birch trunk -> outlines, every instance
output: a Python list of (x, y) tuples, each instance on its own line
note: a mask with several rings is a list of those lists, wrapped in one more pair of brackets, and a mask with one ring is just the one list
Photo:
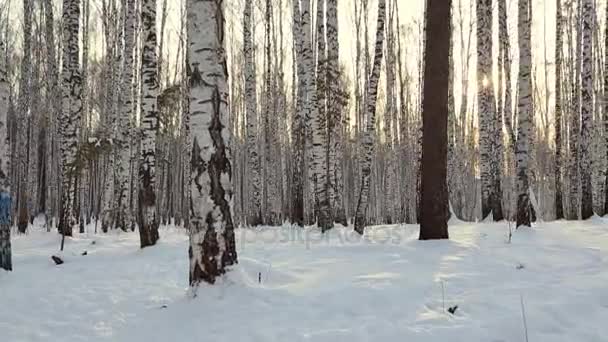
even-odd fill
[(79, 63), (79, 42), (80, 10), (80, 0), (63, 0), (63, 54), (62, 85), (63, 94), (62, 115), (60, 122), (62, 167), (61, 215), (59, 228), (64, 236), (72, 236), (72, 227), (76, 224), (75, 212), (76, 202), (76, 174), (77, 170), (76, 159), (78, 148), (78, 131), (82, 110), (82, 82)]
[[(563, 161), (562, 156), (562, 99), (563, 79), (562, 75), (563, 45), (562, 31), (563, 24), (563, 20), (561, 0), (556, 0), (556, 35), (555, 58), (555, 134), (555, 166), (554, 170), (555, 184), (555, 216), (557, 220), (564, 218), (563, 198), (562, 187), (562, 165)], [(606, 89), (608, 89), (608, 82), (606, 82)]]
[(580, 119), (580, 99), (581, 101), (580, 82), (582, 54), (581, 44), (582, 46), (581, 13), (580, 6), (578, 6), (574, 20), (576, 29), (574, 31), (575, 37), (572, 38), (574, 46), (573, 53), (575, 53), (573, 60), (575, 65), (573, 69), (572, 78), (572, 106), (569, 131), (569, 146), (570, 150), (569, 171), (569, 208), (567, 218), (570, 220), (578, 220), (579, 216), (580, 182), (579, 171), (580, 159), (579, 150), (579, 144), (580, 128), (581, 124)]
[(191, 73), (191, 95), (190, 99), (191, 131), (193, 137), (191, 191), (193, 213), (190, 226), (190, 246), (189, 250), (190, 264), (190, 286), (195, 287), (202, 281), (213, 284), (219, 276), (225, 273), (227, 267), (237, 263), (237, 257), (231, 207), (232, 195), (230, 155), (227, 147), (229, 132), (226, 127), (228, 112), (228, 93), (226, 59), (224, 43), (224, 20), (222, 0), (203, 1), (199, 0), (189, 0), (190, 7), (188, 11), (188, 35), (190, 40), (189, 59)]
[(247, 128), (247, 148), (248, 164), (249, 204), (247, 212), (247, 223), (254, 226), (262, 223), (261, 210), (261, 185), (260, 164), (257, 140), (258, 133), (256, 72), (255, 51), (253, 44), (252, 31), (252, 9), (253, 5), (251, 1), (247, 1), (245, 5), (243, 24), (244, 39), (243, 54), (244, 52), (245, 86), (245, 101)]
[(518, 129), (516, 149), (517, 205), (517, 218), (516, 227), (525, 226), (531, 227), (528, 171), (529, 167), (529, 140), (531, 132), (532, 118), (532, 90), (531, 69), (532, 65), (531, 56), (531, 23), (530, 0), (520, 0), (518, 6), (518, 34), (519, 48), (518, 101), (518, 111), (517, 115), (518, 125)]
[(324, 233), (333, 227), (333, 219), (331, 213), (329, 194), (328, 171), (328, 143), (326, 90), (327, 54), (325, 28), (325, 1), (319, 0), (317, 4), (317, 20), (316, 24), (317, 40), (317, 59), (316, 90), (316, 109), (314, 113), (312, 125), (313, 143), (313, 162), (315, 185), (315, 194), (318, 204), (318, 225)]
[[(604, 96), (603, 109), (604, 131), (604, 141), (606, 152), (606, 156), (605, 156), (607, 163), (606, 162), (605, 179), (605, 187), (604, 210), (605, 214), (608, 214), (608, 25), (605, 26), (604, 45), (604, 51), (605, 55), (604, 60)], [(608, 24), (608, 6), (606, 6), (606, 10), (605, 15), (606, 21)]]
[(583, 0), (582, 39), (582, 62), (581, 85), (582, 92), (581, 99), (581, 132), (579, 168), (581, 183), (581, 217), (584, 221), (593, 215), (592, 176), (592, 158), (591, 154), (592, 144), (592, 140), (591, 136), (593, 127), (593, 94), (594, 90), (593, 79), (593, 65), (592, 36), (594, 29), (593, 13), (594, 9), (593, 0)]
[[(7, 51), (5, 44), (5, 35), (0, 40), (0, 198), (8, 195), (10, 200), (11, 188), (10, 171), (11, 167), (10, 162), (10, 156), (11, 152), (8, 128), (8, 113), (10, 85), (8, 81), (7, 67), (6, 62), (8, 59), (4, 56)], [(0, 268), (8, 271), (12, 271), (12, 258), (10, 236), (10, 216), (0, 226)], [(7, 211), (10, 213), (10, 202), (8, 202), (9, 207)]]
[(344, 151), (343, 148), (344, 131), (343, 118), (344, 112), (343, 99), (344, 95), (341, 88), (341, 76), (339, 56), (340, 48), (338, 34), (338, 9), (337, 0), (327, 0), (327, 74), (326, 78), (327, 96), (329, 143), (328, 167), (329, 177), (328, 181), (330, 188), (329, 198), (331, 207), (333, 211), (334, 221), (346, 226), (347, 222), (343, 195), (344, 187), (342, 161)]
[(46, 165), (47, 179), (46, 200), (45, 207), (47, 220), (50, 220), (57, 215), (57, 210), (56, 205), (60, 190), (59, 183), (58, 161), (61, 159), (58, 152), (58, 139), (57, 132), (58, 120), (61, 110), (61, 105), (59, 85), (59, 71), (57, 59), (55, 39), (54, 24), (53, 5), (51, 0), (44, 0), (45, 20), (45, 38), (47, 53), (47, 73), (49, 78), (48, 85), (50, 88), (48, 92), (46, 101), (49, 112), (49, 126), (47, 130), (47, 152)]
[(378, 5), (378, 16), (374, 54), (374, 59), (367, 89), (367, 94), (365, 106), (366, 116), (366, 128), (361, 143), (363, 151), (361, 165), (361, 184), (355, 217), (355, 231), (362, 235), (366, 224), (366, 214), (369, 203), (370, 183), (371, 165), (374, 143), (376, 104), (381, 65), (383, 55), (384, 25), (386, 13), (386, 4), (385, 0), (379, 0)]
[(304, 104), (304, 97), (306, 85), (305, 68), (302, 56), (302, 47), (304, 39), (304, 32), (302, 26), (302, 21), (299, 0), (292, 0), (294, 41), (295, 45), (294, 50), (297, 79), (297, 88), (296, 109), (294, 113), (292, 128), (292, 138), (294, 141), (293, 153), (294, 159), (291, 197), (292, 195), (291, 222), (300, 226), (304, 226), (304, 169), (305, 147), (305, 124), (306, 114)]
[(134, 77), (135, 17), (135, 0), (126, 0), (126, 10), (124, 40), (124, 70), (122, 76), (121, 87), (121, 91), (123, 98), (121, 105), (117, 131), (116, 148), (118, 152), (117, 165), (117, 190), (116, 197), (117, 201), (116, 226), (125, 231), (130, 227), (132, 219), (130, 214), (128, 201), (129, 193), (130, 169), (129, 171), (130, 155), (130, 135), (131, 129), (130, 124), (133, 113), (133, 99), (131, 95), (131, 91)]
[(30, 114), (31, 91), (32, 77), (32, 60), (31, 55), (32, 47), (32, 0), (22, 0), (24, 14), (23, 21), (23, 56), (21, 62), (18, 113), (18, 123), (19, 127), (18, 134), (18, 162), (17, 167), (19, 178), (18, 186), (17, 211), (17, 224), (19, 232), (23, 234), (26, 232), (28, 224), (28, 204), (29, 198), (27, 189), (28, 169), (28, 122)]
[(502, 208), (500, 200), (500, 181), (497, 177), (497, 155), (495, 150), (496, 130), (496, 117), (493, 92), (492, 57), (492, 0), (477, 0), (477, 78), (479, 122), (479, 139), (482, 200), (482, 220), (492, 213), (495, 220), (502, 220)]
[(159, 238), (158, 231), (159, 221), (157, 216), (156, 199), (156, 145), (158, 126), (158, 117), (159, 113), (158, 106), (159, 85), (158, 81), (156, 15), (156, 0), (142, 0), (142, 30), (143, 40), (142, 63), (142, 90), (141, 113), (142, 118), (141, 125), (142, 134), (138, 192), (139, 205), (138, 210), (138, 220), (141, 248), (154, 245)]

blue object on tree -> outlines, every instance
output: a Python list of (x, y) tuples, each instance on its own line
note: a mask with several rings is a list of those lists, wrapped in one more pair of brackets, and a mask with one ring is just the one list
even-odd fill
[(12, 200), (10, 194), (6, 192), (0, 192), (0, 225), (10, 225), (11, 223), (11, 208)]

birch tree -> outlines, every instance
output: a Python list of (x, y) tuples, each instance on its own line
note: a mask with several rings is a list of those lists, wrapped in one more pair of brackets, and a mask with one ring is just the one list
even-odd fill
[(371, 166), (374, 143), (376, 104), (381, 65), (383, 54), (384, 27), (386, 12), (386, 0), (379, 0), (378, 5), (378, 14), (375, 45), (374, 52), (374, 58), (367, 88), (367, 96), (365, 104), (366, 120), (366, 125), (361, 142), (362, 148), (361, 173), (361, 184), (355, 217), (355, 231), (362, 235), (366, 224), (366, 214), (369, 203), (370, 185)]
[(496, 117), (493, 92), (492, 57), (492, 0), (477, 0), (477, 79), (479, 122), (479, 140), (480, 158), (482, 205), (482, 219), (485, 219), (491, 212), (496, 220), (502, 219), (502, 209), (499, 197), (500, 186), (495, 190), (496, 175), (495, 173), (496, 159), (493, 142), (496, 135), (495, 125)]
[(47, 133), (46, 160), (46, 179), (47, 183), (45, 207), (47, 219), (52, 219), (57, 213), (57, 201), (60, 192), (59, 181), (59, 166), (61, 158), (59, 154), (59, 140), (57, 135), (62, 103), (59, 99), (61, 95), (58, 60), (57, 56), (54, 25), (54, 16), (52, 0), (44, 0), (45, 24), (45, 34), (48, 86), (49, 88), (46, 94), (46, 102), (49, 114)]
[(555, 57), (555, 122), (554, 126), (555, 132), (555, 166), (554, 170), (555, 176), (555, 216), (558, 220), (564, 218), (562, 183), (562, 166), (563, 162), (562, 153), (562, 99), (563, 79), (562, 74), (563, 52), (563, 20), (561, 0), (556, 0), (556, 28), (555, 32), (556, 36)]
[[(603, 103), (604, 136), (604, 142), (606, 150), (606, 157), (605, 155), (607, 161), (605, 173), (605, 185), (604, 212), (608, 215), (608, 25), (606, 25), (604, 35), (604, 51), (605, 55), (604, 60), (604, 81), (603, 88), (604, 92)], [(606, 6), (605, 15), (606, 23), (608, 23), (608, 6)]]
[(328, 164), (327, 160), (328, 146), (327, 124), (326, 89), (326, 65), (327, 61), (326, 48), (325, 23), (325, 1), (321, 0), (317, 4), (317, 19), (316, 23), (317, 41), (317, 70), (315, 86), (316, 96), (313, 95), (314, 100), (312, 105), (317, 105), (313, 115), (312, 126), (313, 162), (315, 185), (315, 193), (318, 209), (318, 219), (317, 223), (323, 232), (333, 228), (333, 220), (331, 216), (331, 211), (328, 190), (329, 190), (328, 177)]
[(28, 167), (27, 163), (28, 159), (28, 136), (31, 98), (32, 72), (32, 60), (31, 56), (32, 48), (32, 0), (23, 0), (23, 36), (22, 47), (23, 55), (21, 61), (19, 91), (18, 114), (17, 123), (18, 121), (17, 152), (17, 169), (20, 177), (18, 177), (17, 216), (17, 226), (20, 233), (25, 234), (28, 224), (28, 191), (26, 190), (28, 186)]
[(571, 37), (571, 43), (573, 46), (571, 53), (572, 55), (571, 59), (574, 65), (571, 74), (571, 91), (572, 93), (569, 129), (569, 190), (569, 207), (567, 219), (576, 221), (579, 217), (580, 209), (579, 203), (580, 195), (580, 179), (579, 175), (580, 169), (579, 155), (580, 143), (580, 126), (581, 94), (580, 83), (582, 52), (581, 45), (582, 47), (581, 13), (580, 1), (573, 14), (574, 17), (573, 22), (573, 37)]
[(159, 90), (158, 75), (156, 13), (156, 0), (142, 0), (142, 32), (143, 36), (142, 69), (141, 131), (142, 135), (140, 157), (138, 193), (138, 222), (141, 248), (154, 245), (159, 237), (158, 232), (159, 220), (157, 216), (156, 199), (156, 139), (158, 128), (158, 100)]
[(581, 218), (585, 220), (589, 218), (593, 215), (593, 203), (591, 173), (592, 173), (591, 166), (592, 161), (591, 150), (592, 147), (591, 132), (593, 128), (593, 95), (594, 91), (593, 78), (593, 67), (592, 36), (594, 29), (594, 24), (593, 15), (594, 9), (593, 0), (583, 0), (582, 5), (582, 59), (581, 88), (582, 92), (581, 97), (581, 132), (579, 168), (581, 183)]
[[(515, 139), (512, 122), (513, 110), (511, 72), (511, 52), (507, 20), (508, 21), (506, 0), (499, 0), (498, 6), (499, 16), (499, 85), (502, 90), (499, 97), (499, 109), (497, 114), (498, 126), (497, 131), (498, 137), (496, 137), (500, 144), (500, 149), (496, 153), (499, 155), (497, 167), (499, 171), (496, 176), (496, 180), (502, 182), (502, 177), (505, 164), (508, 166), (505, 180), (509, 180), (508, 184), (510, 188), (512, 176), (512, 154), (508, 153), (506, 159), (504, 151), (512, 152), (514, 149)], [(505, 145), (503, 137), (503, 128), (507, 128), (507, 145)], [(512, 209), (511, 199), (510, 195), (505, 202), (508, 203), (507, 207)], [(513, 214), (510, 212), (505, 214), (509, 216)], [(506, 218), (511, 219), (511, 217)]]
[(252, 30), (252, 8), (253, 6), (252, 1), (247, 1), (245, 5), (243, 20), (243, 45), (245, 76), (245, 101), (247, 128), (247, 135), (248, 177), (249, 191), (248, 224), (253, 225), (258, 225), (262, 223), (261, 212), (261, 185), (260, 164), (258, 150), (257, 137), (258, 133), (257, 102), (256, 67), (255, 58), (255, 50), (253, 45)]
[(297, 83), (296, 102), (292, 126), (293, 152), (292, 187), (291, 192), (291, 222), (302, 227), (304, 223), (304, 169), (305, 147), (305, 122), (306, 116), (304, 104), (304, 97), (306, 85), (305, 68), (302, 55), (304, 31), (302, 27), (302, 20), (300, 8), (300, 0), (292, 0), (294, 48), (294, 60), (295, 70), (294, 75), (297, 75)]
[(518, 93), (518, 109), (517, 113), (518, 129), (517, 139), (515, 153), (516, 154), (517, 214), (516, 227), (526, 226), (530, 227), (530, 207), (528, 171), (529, 165), (529, 143), (532, 121), (532, 86), (531, 71), (532, 67), (531, 52), (531, 23), (530, 0), (520, 0), (518, 4), (518, 32), (519, 54)]
[(65, 236), (72, 236), (72, 227), (76, 224), (75, 212), (76, 202), (76, 154), (78, 150), (78, 132), (82, 110), (82, 81), (80, 69), (79, 54), (80, 0), (63, 0), (63, 42), (62, 95), (62, 110), (60, 123), (62, 184), (61, 194), (59, 230)]
[(131, 223), (131, 217), (128, 204), (130, 172), (129, 168), (130, 156), (130, 121), (133, 114), (133, 98), (130, 96), (134, 77), (134, 70), (135, 14), (135, 0), (127, 0), (123, 2), (126, 6), (124, 36), (124, 64), (121, 85), (121, 91), (123, 99), (118, 120), (116, 147), (118, 149), (117, 172), (117, 190), (116, 197), (117, 201), (116, 226), (123, 230), (127, 230)]
[[(7, 52), (5, 43), (6, 39), (5, 34), (0, 39), (0, 192), (0, 196), (10, 196), (11, 191), (10, 188), (10, 144), (8, 132), (8, 113), (10, 85), (8, 81), (7, 68), (5, 54)], [(8, 271), (12, 271), (12, 260), (10, 236), (10, 222), (3, 222), (0, 226), (0, 268)]]
[(237, 257), (231, 207), (232, 195), (230, 154), (227, 145), (229, 138), (225, 124), (228, 116), (228, 93), (226, 59), (224, 43), (224, 27), (223, 0), (204, 1), (200, 0), (189, 0), (188, 19), (189, 53), (191, 93), (190, 97), (191, 131), (193, 141), (190, 189), (193, 209), (190, 227), (190, 244), (189, 251), (190, 263), (189, 282), (192, 287), (196, 287), (202, 281), (213, 284), (219, 276), (225, 273), (228, 266), (237, 263)]
[(342, 98), (346, 96), (342, 92), (340, 80), (341, 76), (339, 60), (339, 56), (340, 46), (338, 36), (339, 29), (338, 22), (338, 9), (337, 0), (327, 0), (327, 74), (326, 78), (327, 94), (328, 123), (329, 141), (328, 168), (329, 178), (328, 180), (330, 192), (328, 195), (330, 202), (330, 207), (333, 211), (333, 216), (335, 221), (345, 226), (347, 225), (346, 214), (343, 199), (344, 184), (341, 158), (343, 154), (343, 133), (344, 129), (343, 124), (343, 119), (344, 111)]
[(264, 76), (264, 88), (262, 104), (263, 110), (263, 153), (264, 157), (263, 178), (263, 199), (264, 223), (271, 225), (276, 225), (280, 224), (280, 211), (279, 198), (280, 194), (279, 190), (280, 176), (277, 171), (278, 167), (277, 161), (279, 157), (278, 141), (276, 128), (276, 124), (278, 120), (276, 109), (276, 98), (277, 100), (275, 79), (273, 70), (276, 66), (273, 62), (272, 51), (274, 42), (272, 38), (273, 14), (273, 5), (271, 0), (266, 0), (265, 13)]
[(324, 131), (324, 122), (319, 111), (316, 87), (317, 84), (315, 76), (316, 65), (314, 59), (313, 49), (311, 9), (310, 0), (302, 0), (302, 6), (301, 27), (303, 40), (301, 54), (302, 52), (302, 61), (304, 69), (306, 101), (304, 103), (304, 109), (306, 117), (310, 119), (312, 139), (312, 152), (311, 161), (309, 167), (309, 175), (314, 185), (314, 198), (313, 196), (315, 218), (319, 227), (324, 231), (332, 227), (333, 222), (331, 222), (327, 196), (327, 164), (324, 162), (326, 138)]

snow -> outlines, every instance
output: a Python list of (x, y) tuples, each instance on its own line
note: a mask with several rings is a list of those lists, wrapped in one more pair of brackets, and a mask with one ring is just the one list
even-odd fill
[[(188, 289), (187, 232), (178, 228), (162, 228), (158, 246), (140, 250), (137, 233), (82, 234), (66, 241), (65, 264), (56, 267), (49, 256), (57, 253), (60, 237), (39, 228), (27, 235), (13, 237), (14, 272), (0, 272), (0, 342), (25, 341), (264, 341), (525, 341), (520, 300), (523, 296), (530, 341), (606, 341), (608, 333), (608, 220), (594, 218), (586, 222), (539, 223), (533, 229), (514, 231), (512, 243), (507, 243), (508, 227), (506, 223), (472, 224), (452, 221), (449, 241), (417, 241), (417, 226), (379, 226), (370, 228), (363, 240), (346, 228), (338, 228), (323, 236), (314, 228), (300, 229), (291, 226), (237, 230), (239, 263), (217, 286), (201, 286), (195, 296)], [(453, 316), (445, 311), (456, 304), (458, 308)]]

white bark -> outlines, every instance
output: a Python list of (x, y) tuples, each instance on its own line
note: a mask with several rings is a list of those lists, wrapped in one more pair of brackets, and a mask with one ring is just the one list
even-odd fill
[(118, 152), (117, 167), (117, 201), (116, 226), (124, 230), (128, 229), (132, 220), (128, 205), (130, 172), (129, 173), (131, 129), (130, 124), (133, 113), (133, 99), (131, 95), (131, 91), (134, 77), (134, 69), (135, 65), (134, 60), (135, 24), (135, 0), (126, 0), (126, 19), (124, 38), (124, 70), (122, 75), (121, 90), (123, 100), (121, 105), (117, 131), (116, 147)]
[(343, 197), (344, 185), (342, 172), (342, 168), (344, 129), (343, 125), (344, 99), (345, 95), (342, 90), (341, 76), (339, 60), (339, 54), (340, 48), (338, 36), (338, 9), (337, 0), (327, 0), (327, 93), (327, 97), (329, 132), (329, 164), (328, 169), (329, 177), (328, 181), (329, 185), (329, 198), (335, 221), (344, 225), (347, 224)]
[(555, 185), (555, 219), (564, 219), (564, 214), (562, 184), (562, 169), (563, 165), (562, 148), (562, 111), (563, 105), (562, 101), (563, 77), (562, 65), (563, 61), (563, 45), (562, 30), (564, 18), (562, 14), (562, 9), (561, 0), (556, 0), (556, 36), (555, 59), (555, 121), (554, 125), (555, 129), (555, 165), (554, 169)]
[(252, 28), (252, 1), (248, 1), (245, 5), (243, 24), (244, 40), (244, 52), (245, 86), (245, 101), (247, 128), (247, 151), (248, 161), (249, 207), (247, 208), (248, 224), (256, 225), (261, 223), (261, 185), (260, 164), (257, 139), (258, 135), (257, 100), (255, 50), (253, 45)]
[(480, 169), (481, 177), (482, 203), (482, 218), (484, 219), (494, 210), (494, 205), (493, 200), (494, 196), (493, 192), (494, 176), (492, 171), (492, 167), (494, 162), (492, 141), (495, 134), (493, 127), (495, 118), (493, 98), (492, 51), (492, 0), (477, 0), (476, 14), (477, 12), (477, 77), (479, 128)]
[(32, 0), (23, 0), (23, 9), (25, 13), (23, 23), (23, 55), (21, 63), (20, 85), (19, 89), (18, 122), (18, 161), (17, 168), (19, 177), (18, 188), (18, 206), (17, 223), (20, 233), (25, 233), (28, 225), (28, 198), (29, 198), (27, 181), (29, 172), (27, 163), (28, 159), (28, 122), (30, 114), (30, 110), (32, 77), (32, 61), (31, 57), (32, 45)]
[(530, 0), (520, 0), (518, 12), (519, 52), (519, 65), (518, 88), (519, 97), (517, 118), (518, 120), (518, 131), (516, 147), (516, 151), (517, 195), (518, 193), (517, 208), (517, 227), (524, 226), (530, 226), (530, 206), (528, 173), (529, 163), (529, 141), (531, 130), (532, 120), (532, 88), (531, 69), (532, 65), (531, 56), (531, 15), (529, 12)]
[(62, 82), (62, 116), (60, 122), (62, 166), (62, 180), (60, 229), (64, 235), (71, 235), (73, 226), (76, 222), (75, 216), (76, 178), (76, 155), (78, 148), (78, 132), (82, 108), (82, 82), (79, 64), (79, 44), (80, 0), (63, 0), (63, 59)]
[(156, 207), (156, 140), (158, 128), (158, 117), (159, 113), (157, 100), (159, 93), (157, 58), (156, 2), (157, 0), (142, 0), (142, 33), (143, 37), (142, 72), (141, 129), (142, 135), (140, 155), (139, 180), (138, 188), (139, 196), (138, 221), (140, 236), (140, 243), (142, 248), (155, 244), (158, 239), (158, 228), (159, 222)]
[(371, 165), (374, 143), (375, 122), (377, 93), (383, 52), (384, 30), (384, 24), (386, 13), (386, 4), (385, 0), (379, 0), (378, 5), (378, 17), (374, 55), (374, 59), (367, 89), (367, 95), (365, 104), (366, 118), (366, 128), (361, 142), (363, 151), (362, 153), (361, 172), (361, 184), (355, 217), (355, 229), (359, 234), (363, 234), (365, 225), (365, 217), (369, 203)]
[(581, 85), (582, 92), (581, 97), (581, 132), (579, 168), (581, 183), (581, 219), (589, 219), (593, 214), (592, 180), (591, 182), (592, 172), (591, 168), (592, 160), (592, 140), (591, 135), (593, 128), (593, 94), (594, 90), (593, 77), (593, 66), (592, 35), (595, 27), (593, 17), (594, 7), (593, 0), (583, 0), (582, 39), (582, 62)]
[(189, 0), (188, 19), (189, 45), (189, 62), (191, 73), (191, 89), (190, 106), (193, 149), (190, 186), (193, 211), (190, 226), (190, 285), (195, 287), (202, 281), (213, 284), (219, 276), (226, 272), (226, 267), (237, 262), (231, 207), (232, 196), (230, 156), (228, 153), (229, 131), (224, 124), (228, 122), (228, 93), (226, 59), (224, 44), (224, 22), (222, 0), (203, 1), (199, 0)]
[(306, 83), (305, 68), (302, 53), (304, 38), (299, 0), (292, 0), (293, 20), (294, 50), (297, 79), (297, 89), (296, 102), (292, 128), (292, 138), (294, 142), (294, 158), (291, 198), (291, 219), (293, 223), (302, 226), (304, 223), (304, 171), (305, 145), (305, 131), (306, 109), (304, 106), (305, 98)]
[[(5, 195), (10, 198), (11, 189), (10, 188), (10, 144), (8, 132), (9, 85), (7, 72), (7, 68), (5, 55), (6, 51), (5, 41), (5, 37), (0, 38), (0, 199), (4, 199)], [(12, 260), (10, 236), (10, 224), (0, 224), (0, 268), (8, 271), (12, 271)]]
[[(309, 94), (312, 108), (312, 128), (313, 178), (315, 181), (315, 196), (317, 207), (317, 223), (321, 230), (325, 231), (333, 227), (333, 221), (331, 217), (331, 210), (328, 195), (328, 153), (328, 141), (326, 112), (327, 112), (325, 92), (326, 92), (326, 64), (327, 60), (326, 51), (324, 1), (320, 0), (317, 5), (317, 19), (316, 26), (317, 38), (317, 71), (316, 78), (313, 73), (314, 80), (308, 79), (314, 83), (314, 87)], [(313, 85), (309, 84), (309, 89)]]

